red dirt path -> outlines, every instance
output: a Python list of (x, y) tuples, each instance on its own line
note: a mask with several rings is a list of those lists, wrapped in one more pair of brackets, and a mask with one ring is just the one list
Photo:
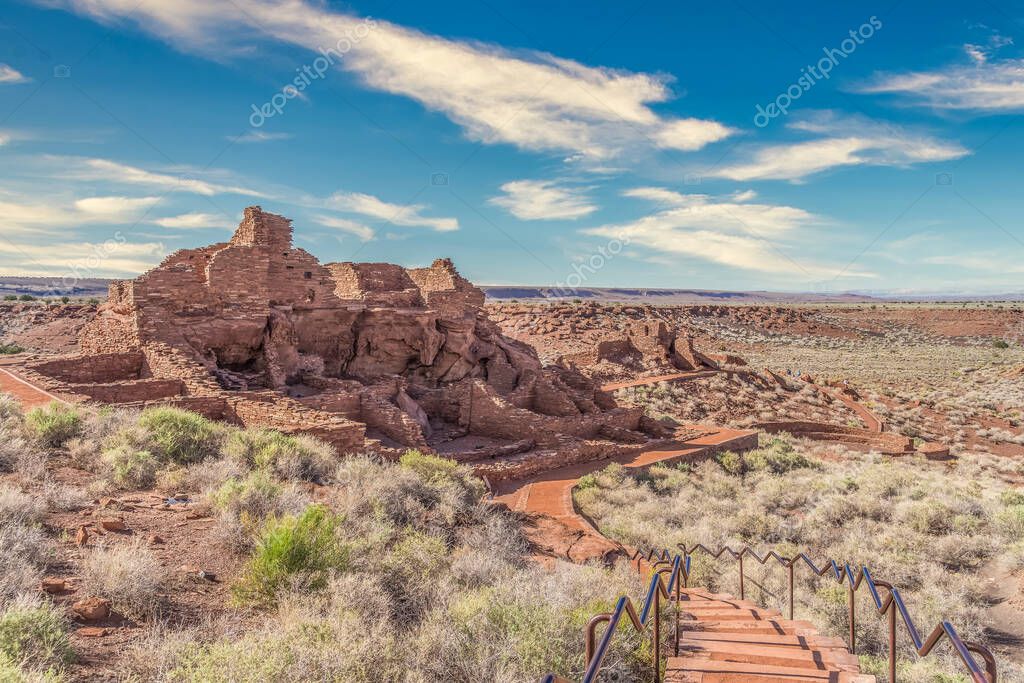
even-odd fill
[(527, 528), (527, 535), (535, 547), (547, 555), (565, 558), (575, 562), (608, 558), (623, 551), (623, 547), (601, 535), (590, 522), (576, 511), (572, 498), (572, 491), (580, 477), (604, 468), (611, 462), (617, 462), (628, 468), (642, 468), (657, 463), (667, 463), (706, 457), (717, 451), (730, 449), (741, 450), (757, 446), (757, 432), (700, 426), (685, 429), (699, 429), (701, 433), (679, 443), (676, 449), (646, 451), (634, 456), (627, 456), (583, 463), (542, 473), (524, 480), (503, 482), (495, 490), (495, 500), (530, 516), (533, 526)]
[(52, 402), (62, 400), (18, 378), (6, 370), (0, 367), (0, 392), (12, 395), (26, 409), (48, 404)]

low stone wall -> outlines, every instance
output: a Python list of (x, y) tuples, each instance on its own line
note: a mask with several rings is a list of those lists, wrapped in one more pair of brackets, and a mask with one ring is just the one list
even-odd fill
[(106, 403), (121, 403), (156, 400), (178, 396), (184, 393), (184, 383), (180, 380), (149, 379), (144, 380), (117, 382), (102, 384), (74, 384), (66, 386), (68, 391), (75, 394), (85, 396), (90, 400)]
[(242, 426), (274, 429), (286, 434), (305, 433), (319, 438), (334, 446), (342, 454), (358, 452), (362, 449), (365, 435), (364, 425), (339, 415), (309, 408), (294, 400), (282, 397), (274, 392), (245, 392), (238, 395), (230, 395), (226, 397), (231, 413)]
[(125, 353), (108, 353), (85, 356), (68, 356), (46, 361), (27, 364), (26, 368), (61, 383), (72, 384), (101, 384), (139, 378), (143, 365), (144, 355), (140, 352), (129, 352)]

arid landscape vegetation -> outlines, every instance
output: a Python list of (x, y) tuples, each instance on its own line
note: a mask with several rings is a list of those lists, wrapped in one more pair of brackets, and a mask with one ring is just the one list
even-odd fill
[[(479, 312), (518, 349), (534, 348), (553, 384), (592, 392), (601, 409), (587, 408), (577, 417), (637, 409), (642, 430), (608, 426), (575, 444), (562, 435), (546, 446), (444, 422), (444, 413), (428, 414), (419, 444), (371, 419), (364, 446), (343, 448), (315, 436), (315, 428), (198, 415), (193, 391), (111, 403), (99, 384), (66, 383), (97, 321), (119, 310), (117, 302), (19, 300), (0, 303), (6, 397), (0, 399), (1, 563), (0, 665), (4, 680), (160, 680), (533, 681), (549, 671), (577, 679), (585, 668), (582, 627), (623, 593), (638, 598), (644, 587), (621, 549), (731, 544), (868, 566), (876, 577), (896, 584), (922, 629), (948, 618), (965, 638), (986, 644), (998, 655), (1001, 680), (1019, 680), (1024, 626), (1024, 367), (1020, 303), (670, 306), (573, 302), (488, 301)], [(574, 488), (576, 507), (603, 533), (578, 532), (528, 505), (517, 480), (574, 462), (587, 469)], [(622, 467), (600, 439), (627, 455), (689, 438), (682, 432), (695, 423), (760, 433), (759, 447), (657, 459), (648, 468)], [(831, 580), (798, 573), (796, 615), (831, 637), (846, 633), (846, 590)], [(886, 679), (884, 621), (864, 601), (857, 631), (861, 671)], [(622, 631), (604, 667), (617, 680), (641, 680), (650, 665), (649, 643)], [(900, 681), (962, 680), (962, 665), (947, 651), (921, 660), (903, 647)], [(768, 608), (786, 609), (783, 568), (747, 564), (747, 598)], [(694, 554), (690, 585), (736, 593), (736, 562)], [(235, 381), (271, 386), (262, 361), (218, 375), (229, 402), (250, 394)], [(281, 381), (295, 405), (329, 406), (311, 378), (320, 366), (300, 363), (303, 380)], [(432, 400), (413, 381), (376, 399), (415, 420), (413, 404)], [(32, 383), (59, 358), (65, 383)], [(144, 373), (113, 385), (154, 388)], [(526, 415), (522, 407), (493, 403), (500, 415)], [(535, 402), (536, 419), (551, 420), (552, 407)], [(380, 288), (357, 296), (384, 298)]]

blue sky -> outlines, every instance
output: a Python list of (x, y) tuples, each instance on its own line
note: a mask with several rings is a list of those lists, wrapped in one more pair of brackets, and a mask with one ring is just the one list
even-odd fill
[(226, 239), (247, 204), (294, 218), (297, 243), (325, 261), (390, 261), (413, 267), (449, 255), (468, 278), (483, 284), (626, 286), (823, 291), (1018, 291), (1024, 288), (1024, 235), (1019, 187), (1024, 146), (1024, 6), (1001, 0), (958, 2), (761, 3), (475, 2), (319, 2), (312, 0), (46, 0), (30, 3), (3, 1), (0, 15), (0, 273), (73, 277), (133, 276), (172, 251)]

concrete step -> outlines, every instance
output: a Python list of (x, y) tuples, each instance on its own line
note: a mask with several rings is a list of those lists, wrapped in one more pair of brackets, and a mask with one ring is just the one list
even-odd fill
[(813, 624), (807, 621), (797, 620), (770, 619), (759, 621), (745, 621), (725, 620), (703, 621), (690, 620), (680, 622), (680, 631), (696, 631), (703, 632), (790, 635), (810, 637), (817, 635), (817, 631)]
[(669, 657), (666, 673), (665, 683), (814, 683), (822, 682), (835, 683), (874, 683), (875, 677), (854, 672), (811, 669), (807, 668), (703, 659), (692, 657)]
[(715, 641), (701, 641), (683, 640), (680, 646), (680, 656), (707, 658), (714, 661), (725, 661), (812, 669), (855, 672), (859, 671), (858, 659), (844, 650), (833, 649), (817, 650), (781, 645), (769, 645), (758, 643), (742, 643)]
[(770, 634), (691, 631), (680, 631), (680, 636), (687, 642), (695, 642), (714, 641), (726, 643), (751, 644), (758, 644), (820, 650), (829, 649), (838, 649), (846, 652), (847, 644), (840, 638), (821, 636), (805, 636)]

